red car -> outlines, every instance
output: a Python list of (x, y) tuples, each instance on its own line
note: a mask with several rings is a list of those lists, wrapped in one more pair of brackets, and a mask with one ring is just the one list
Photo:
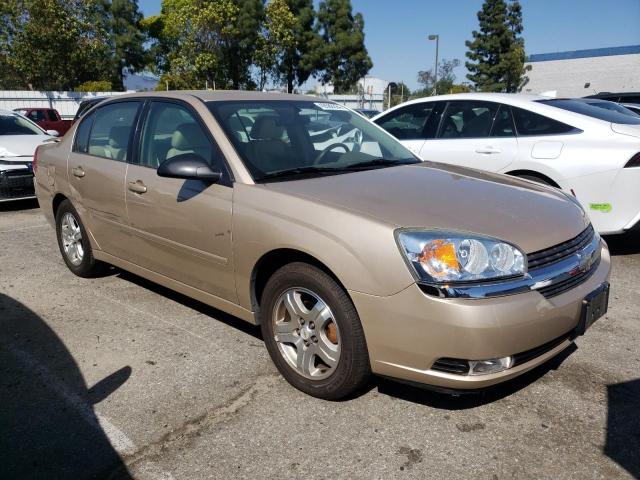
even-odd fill
[(63, 120), (57, 110), (49, 108), (21, 108), (13, 110), (28, 118), (45, 130), (51, 133), (50, 131), (54, 130), (58, 132), (59, 136), (63, 136), (74, 122), (71, 120)]

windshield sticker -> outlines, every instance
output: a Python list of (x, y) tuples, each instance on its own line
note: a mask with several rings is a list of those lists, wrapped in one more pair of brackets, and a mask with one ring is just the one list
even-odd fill
[(348, 109), (342, 105), (331, 103), (314, 103), (314, 105), (323, 110), (328, 111), (347, 111)]
[(589, 205), (591, 210), (599, 211), (604, 213), (608, 213), (612, 211), (612, 205), (609, 203), (592, 203)]

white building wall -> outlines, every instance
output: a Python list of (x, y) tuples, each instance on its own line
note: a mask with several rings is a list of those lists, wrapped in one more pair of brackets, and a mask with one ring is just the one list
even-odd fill
[[(525, 93), (540, 93), (550, 91), (556, 91), (557, 96), (566, 97), (581, 97), (601, 92), (640, 92), (640, 54), (628, 54), (583, 58), (543, 61), (536, 61), (528, 63), (533, 69), (527, 73), (529, 81), (521, 91)], [(585, 89), (587, 83), (591, 84)]]
[(52, 108), (57, 110), (64, 119), (72, 119), (76, 112), (81, 101), (86, 98), (92, 98), (98, 96), (109, 96), (121, 94), (126, 92), (76, 92), (34, 91), (0, 91), (0, 110), (13, 110), (19, 108)]

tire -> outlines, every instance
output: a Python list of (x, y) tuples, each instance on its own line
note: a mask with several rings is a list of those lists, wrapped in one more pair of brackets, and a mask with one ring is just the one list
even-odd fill
[[(64, 200), (60, 205), (56, 213), (56, 234), (59, 248), (63, 259), (68, 268), (77, 276), (85, 278), (89, 278), (97, 276), (103, 273), (106, 269), (106, 264), (98, 261), (94, 258), (87, 233), (77, 212), (69, 200)], [(74, 235), (75, 248), (70, 245), (71, 241), (70, 235)]]
[(279, 371), (292, 386), (314, 397), (329, 400), (338, 400), (352, 395), (366, 385), (371, 375), (369, 359), (364, 333), (355, 307), (342, 287), (327, 273), (309, 264), (303, 263), (291, 263), (276, 271), (268, 281), (264, 289), (260, 311), (261, 329), (268, 352)]

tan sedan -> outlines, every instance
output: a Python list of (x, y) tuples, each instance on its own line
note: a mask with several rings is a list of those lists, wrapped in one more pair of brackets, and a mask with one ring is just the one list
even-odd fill
[(89, 110), (59, 143), (38, 148), (36, 163), (36, 192), (43, 211), (56, 230), (62, 256), (72, 272), (83, 277), (95, 276), (109, 263), (261, 326), (267, 349), (282, 375), (298, 389), (321, 398), (338, 399), (356, 392), (373, 373), (445, 389), (479, 389), (512, 378), (538, 365), (560, 352), (607, 310), (610, 253), (578, 203), (560, 191), (523, 180), (421, 161), (384, 131), (341, 105), (313, 97), (234, 92), (168, 92), (117, 96)]

